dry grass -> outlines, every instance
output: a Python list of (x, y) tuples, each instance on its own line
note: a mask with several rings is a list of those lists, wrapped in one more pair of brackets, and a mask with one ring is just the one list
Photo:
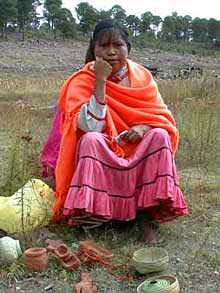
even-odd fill
[[(181, 137), (180, 146), (176, 158), (179, 169), (181, 185), (189, 205), (190, 216), (162, 227), (160, 233), (161, 237), (169, 240), (169, 246), (164, 245), (172, 256), (175, 249), (180, 254), (184, 251), (187, 263), (193, 265), (202, 259), (215, 269), (219, 264), (219, 258), (215, 252), (209, 252), (210, 242), (220, 216), (213, 217), (213, 209), (220, 206), (220, 170), (219, 166), (220, 160), (219, 150), (220, 142), (220, 128), (219, 107), (220, 79), (206, 79), (177, 81), (159, 81), (160, 90), (176, 119)], [(51, 116), (39, 111), (32, 112), (32, 108), (47, 106), (56, 103), (60, 85), (64, 78), (61, 73), (49, 79), (36, 76), (22, 79), (16, 75), (0, 80), (0, 117), (1, 156), (1, 182), (0, 194), (9, 195), (21, 184), (38, 172), (38, 156), (49, 130), (51, 120)], [(61, 236), (70, 246), (75, 244), (81, 238), (94, 239), (99, 243), (111, 249), (118, 255), (125, 256), (141, 244), (141, 232), (137, 225), (125, 225), (116, 229), (114, 225), (91, 232), (74, 229), (74, 231), (67, 227), (59, 226), (49, 228), (57, 234)], [(98, 266), (91, 270), (91, 274), (96, 276), (96, 280), (101, 292), (134, 292), (137, 282), (140, 282), (140, 278), (134, 274), (136, 281), (125, 286), (113, 280), (108, 272), (101, 270)], [(45, 274), (38, 276), (46, 281), (52, 276), (57, 287), (55, 292), (70, 292), (71, 284), (79, 278), (79, 272), (73, 275), (58, 269), (52, 264)], [(20, 280), (28, 280), (28, 272), (18, 263), (17, 267), (7, 268), (1, 285), (5, 288), (11, 283), (15, 282), (19, 284)], [(181, 272), (188, 273), (187, 269), (181, 268), (171, 259), (171, 270), (176, 271), (184, 286), (187, 282)], [(59, 281), (66, 279), (68, 288), (64, 289)], [(193, 224), (197, 225), (197, 230), (188, 230), (189, 225)], [(32, 136), (30, 143), (21, 137)], [(106, 286), (116, 291), (105, 291)]]
[[(210, 203), (218, 199), (217, 192), (218, 194), (220, 172), (219, 167), (220, 157), (219, 152), (220, 140), (219, 105), (220, 79), (214, 79), (202, 78), (204, 79), (167, 81), (159, 80), (159, 88), (166, 102), (169, 106), (175, 116), (181, 137), (179, 149), (177, 153), (176, 159), (179, 169), (182, 170), (181, 179), (181, 183), (183, 188), (187, 194), (193, 194), (192, 198), (188, 197), (192, 209), (194, 205), (193, 200), (198, 208), (198, 201), (205, 205), (204, 201)], [(32, 139), (29, 149), (33, 148), (34, 142), (40, 142), (37, 148), (35, 144), (35, 151), (39, 152), (48, 132), (51, 121), (51, 115), (47, 115), (44, 111), (32, 111), (32, 108), (45, 107), (56, 104), (60, 86), (65, 78), (58, 73), (48, 79), (39, 77), (31, 77), (22, 79), (15, 76), (11, 76), (0, 80), (1, 123), (1, 129), (0, 133), (3, 143), (3, 151), (4, 161), (1, 165), (4, 175), (1, 179), (1, 184), (8, 177), (10, 182), (13, 181), (13, 176), (7, 174), (15, 174), (15, 168), (18, 172), (22, 165), (17, 163), (27, 159), (22, 153), (21, 149), (24, 142), (20, 137), (30, 135)], [(35, 171), (29, 170), (29, 174), (37, 173)], [(35, 153), (37, 158), (40, 153)], [(203, 198), (202, 202), (199, 198)]]

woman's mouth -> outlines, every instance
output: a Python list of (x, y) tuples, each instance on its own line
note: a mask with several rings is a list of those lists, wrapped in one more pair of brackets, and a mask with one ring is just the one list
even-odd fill
[(105, 60), (111, 65), (118, 64), (119, 62), (119, 60)]

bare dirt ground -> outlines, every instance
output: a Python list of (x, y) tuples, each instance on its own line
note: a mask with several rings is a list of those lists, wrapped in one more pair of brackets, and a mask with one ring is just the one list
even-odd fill
[[(74, 72), (76, 69), (84, 63), (84, 59), (86, 52), (87, 44), (78, 41), (66, 42), (57, 42), (41, 40), (39, 43), (34, 40), (23, 42), (0, 42), (0, 72), (48, 72), (63, 71), (67, 74)], [(173, 68), (181, 66), (197, 66), (214, 70), (220, 70), (219, 57), (210, 56), (208, 57), (200, 57), (196, 55), (186, 54), (181, 54), (146, 48), (139, 50), (132, 48), (130, 58), (142, 64), (151, 64), (156, 67), (162, 68)]]
[[(219, 189), (220, 169), (208, 174), (198, 167), (194, 169), (180, 170), (181, 184), (189, 205), (189, 216), (168, 224), (161, 225), (157, 231), (158, 245), (168, 251), (170, 259), (168, 270), (162, 273), (176, 275), (180, 283), (181, 292), (190, 293), (220, 293), (220, 287), (220, 228), (220, 199)], [(15, 76), (20, 79), (31, 77), (48, 76), (56, 73), (65, 78), (84, 63), (84, 58), (86, 50), (86, 44), (78, 42), (49, 42), (40, 40), (40, 44), (36, 41), (0, 43), (0, 79), (11, 78)], [(136, 273), (132, 267), (128, 267), (134, 279), (130, 282), (123, 282), (114, 277), (106, 268), (99, 264), (88, 266), (84, 264), (75, 272), (67, 273), (51, 258), (48, 270), (41, 273), (31, 273), (24, 267), (20, 261), (9, 267), (0, 267), (0, 292), (73, 292), (74, 284), (80, 280), (80, 272), (89, 271), (98, 288), (98, 292), (118, 293), (123, 292), (136, 292), (136, 287), (147, 277)], [(142, 232), (137, 223), (116, 223), (107, 224), (92, 231), (67, 227), (66, 225), (52, 225), (35, 231), (27, 236), (33, 245), (45, 245), (44, 241), (46, 238), (61, 239), (74, 251), (78, 250), (79, 240), (91, 239), (112, 250), (116, 256), (125, 260), (130, 253), (140, 246), (144, 245)], [(150, 64), (165, 69), (172, 69), (181, 66), (200, 66), (213, 75), (220, 70), (220, 60), (216, 57), (200, 57), (187, 54), (178, 54), (149, 49), (144, 49), (140, 51), (132, 50), (131, 57), (134, 61), (144, 64)], [(15, 235), (23, 242), (22, 235)], [(0, 107), (2, 101), (0, 95)]]

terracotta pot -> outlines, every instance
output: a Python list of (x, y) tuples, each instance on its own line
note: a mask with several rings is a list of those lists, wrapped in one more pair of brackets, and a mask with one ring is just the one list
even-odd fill
[(66, 262), (67, 261), (71, 259), (72, 257), (72, 253), (70, 249), (65, 245), (60, 245), (55, 251), (54, 249), (54, 253), (61, 259)]
[(48, 258), (47, 251), (45, 248), (41, 247), (35, 247), (25, 250), (24, 255), (24, 262), (27, 267), (32, 270), (37, 271), (42, 271), (46, 269), (48, 265)]
[(69, 259), (65, 261), (61, 259), (59, 259), (59, 260), (61, 264), (64, 269), (70, 272), (72, 272), (78, 268), (81, 264), (80, 260), (79, 259), (75, 254), (71, 254)]
[(111, 251), (99, 245), (92, 241), (80, 241), (80, 252), (87, 257), (92, 260), (96, 260), (98, 258), (96, 257), (101, 258), (105, 261), (110, 261), (113, 259), (114, 255)]
[(97, 293), (97, 288), (94, 284), (91, 278), (88, 273), (84, 272), (82, 272), (81, 275), (81, 281), (75, 285), (74, 290), (73, 292), (90, 293)]
[(63, 245), (65, 245), (63, 241), (62, 240), (58, 240), (46, 239), (45, 242), (48, 246), (46, 248), (48, 252), (53, 252), (59, 247)]

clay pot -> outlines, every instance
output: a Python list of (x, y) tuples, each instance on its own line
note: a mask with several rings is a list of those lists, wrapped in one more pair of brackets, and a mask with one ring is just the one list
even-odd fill
[(25, 249), (24, 256), (24, 262), (27, 267), (32, 270), (37, 271), (42, 271), (46, 269), (47, 269), (48, 263), (48, 258), (47, 251), (45, 248), (41, 247), (34, 247), (26, 250)]
[(77, 269), (80, 265), (81, 263), (77, 255), (73, 253), (72, 252), (70, 248), (65, 245), (62, 241), (63, 240), (52, 240), (48, 239), (45, 241), (47, 245), (48, 243), (47, 251), (53, 255), (59, 262), (64, 269), (70, 272), (72, 272)]
[(0, 239), (0, 262), (6, 264), (10, 264), (14, 262), (22, 253), (20, 245), (19, 240), (16, 240), (10, 237), (7, 237), (7, 236)]
[(108, 262), (113, 260), (114, 254), (109, 250), (99, 245), (92, 241), (87, 240), (89, 241), (87, 241), (80, 241), (80, 252), (87, 257), (92, 260), (96, 260), (98, 256), (98, 258), (102, 258), (103, 260)]
[(48, 248), (46, 248), (48, 252), (54, 252), (54, 250), (55, 250), (62, 245), (64, 245), (64, 242), (61, 240), (46, 239), (45, 242), (48, 246), (46, 247)]
[(80, 293), (78, 292), (85, 293), (97, 293), (97, 287), (94, 285), (92, 280), (88, 273), (84, 272), (82, 272), (81, 275), (81, 281), (75, 285), (74, 290), (73, 292), (76, 293)]
[(71, 259), (72, 253), (70, 249), (65, 245), (60, 245), (55, 251), (54, 249), (54, 253), (61, 259), (66, 262), (67, 261)]
[(63, 268), (68, 271), (71, 272), (72, 272), (77, 269), (80, 265), (81, 263), (79, 259), (75, 254), (71, 254), (69, 258), (70, 259), (63, 261), (65, 260), (60, 259), (60, 262)]

